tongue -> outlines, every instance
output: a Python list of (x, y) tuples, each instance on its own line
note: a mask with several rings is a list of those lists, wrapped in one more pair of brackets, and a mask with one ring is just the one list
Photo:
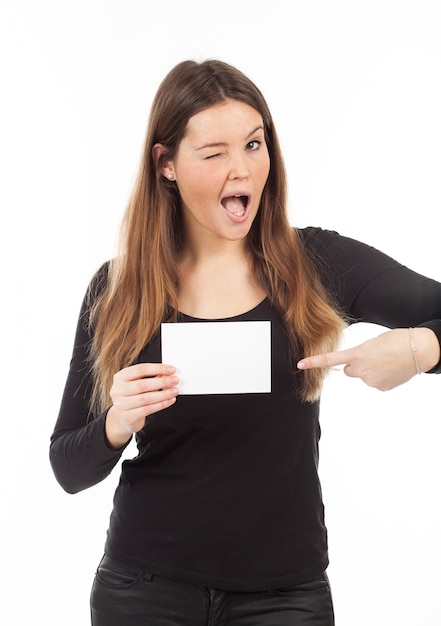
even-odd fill
[(223, 207), (229, 212), (234, 214), (243, 212), (244, 208), (243, 204), (240, 198), (235, 197), (231, 197), (223, 198), (222, 203)]

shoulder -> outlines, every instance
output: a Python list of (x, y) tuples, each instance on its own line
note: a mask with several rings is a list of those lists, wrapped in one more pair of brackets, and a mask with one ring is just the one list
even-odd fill
[(88, 285), (81, 305), (79, 322), (85, 331), (89, 334), (92, 328), (92, 321), (94, 318), (100, 303), (109, 283), (109, 271), (111, 262), (107, 261), (100, 266), (93, 275)]
[(88, 301), (89, 305), (95, 302), (100, 297), (107, 287), (109, 283), (109, 279), (110, 271), (111, 261), (106, 261), (101, 265), (93, 275), (89, 283), (86, 294), (86, 301)]
[(361, 242), (344, 236), (334, 230), (324, 229), (320, 227), (312, 226), (294, 229), (297, 233), (305, 248), (309, 249), (312, 252), (325, 252), (331, 248), (336, 249), (340, 248), (341, 249), (353, 245), (363, 245)]
[(341, 234), (338, 231), (328, 230), (313, 226), (296, 229), (299, 237), (305, 249), (312, 257), (317, 262), (323, 261), (327, 266), (337, 266), (346, 270), (368, 266), (372, 271), (373, 267), (378, 270), (397, 265), (396, 261), (384, 253), (374, 247), (363, 242)]
[(320, 227), (310, 226), (302, 228), (294, 228), (295, 231), (305, 247), (312, 250), (324, 247), (329, 243), (339, 238), (341, 236), (336, 231), (324, 229)]
[(330, 293), (336, 294), (343, 308), (349, 308), (357, 295), (364, 287), (377, 277), (381, 275), (385, 276), (386, 271), (400, 267), (398, 262), (376, 248), (358, 240), (342, 235), (335, 231), (314, 227), (296, 229), (304, 250), (313, 264), (319, 276), (322, 283)]
[(356, 246), (360, 243), (342, 236), (336, 231), (313, 226), (295, 229), (305, 251), (314, 263), (320, 266), (323, 262), (327, 267), (330, 262), (341, 264), (347, 256), (350, 248)]

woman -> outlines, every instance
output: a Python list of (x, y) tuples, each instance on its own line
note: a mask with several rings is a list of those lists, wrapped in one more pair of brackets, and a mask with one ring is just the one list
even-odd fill
[[(320, 387), (328, 367), (344, 363), (346, 373), (381, 389), (393, 388), (421, 372), (440, 372), (441, 312), (441, 284), (413, 272), (371, 247), (319, 228), (296, 229), (289, 226), (286, 210), (286, 183), (282, 156), (270, 113), (261, 92), (238, 70), (220, 61), (184, 62), (176, 66), (161, 83), (153, 104), (139, 174), (124, 219), (119, 256), (101, 268), (92, 281), (82, 307), (69, 374), (51, 444), (51, 461), (56, 477), (67, 492), (78, 492), (106, 478), (134, 434), (140, 454), (123, 464), (102, 561), (98, 567), (91, 595), (92, 623), (96, 626), (144, 624), (197, 626), (201, 624), (327, 626), (335, 623), (327, 575), (327, 539), (317, 467)], [(178, 363), (161, 363), (161, 322), (271, 322), (271, 393), (179, 395)], [(348, 351), (334, 352), (345, 324), (363, 320), (392, 329)]]

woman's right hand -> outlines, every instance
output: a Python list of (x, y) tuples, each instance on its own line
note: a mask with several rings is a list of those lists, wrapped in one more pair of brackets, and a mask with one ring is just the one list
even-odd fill
[(109, 445), (117, 450), (127, 443), (133, 434), (139, 431), (144, 427), (147, 416), (169, 407), (174, 403), (179, 392), (177, 387), (178, 379), (175, 375), (175, 367), (160, 363), (140, 363), (123, 369), (115, 374), (110, 392), (113, 403), (107, 414), (105, 432)]

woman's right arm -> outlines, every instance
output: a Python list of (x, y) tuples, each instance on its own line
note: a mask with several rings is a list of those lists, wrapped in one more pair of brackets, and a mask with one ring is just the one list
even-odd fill
[(76, 330), (73, 351), (57, 420), (50, 441), (50, 462), (56, 478), (62, 487), (69, 493), (76, 493), (99, 482), (109, 475), (121, 456), (123, 449), (115, 450), (108, 445), (105, 436), (105, 426), (107, 411), (100, 415), (91, 415), (89, 404), (93, 384), (89, 358), (89, 350), (91, 339), (87, 318), (88, 312), (88, 300), (86, 295), (83, 301)]
[(132, 435), (144, 426), (146, 416), (169, 406), (175, 401), (177, 393), (176, 383), (177, 379), (173, 375), (174, 369), (160, 363), (152, 364), (138, 364), (125, 369), (115, 375), (111, 393), (113, 406), (100, 415), (95, 416), (90, 414), (90, 398), (93, 384), (89, 356), (91, 337), (87, 320), (88, 305), (86, 297), (82, 305), (76, 332), (73, 352), (59, 412), (50, 443), (50, 462), (56, 478), (62, 487), (69, 493), (76, 493), (98, 483), (108, 476), (120, 458)]

